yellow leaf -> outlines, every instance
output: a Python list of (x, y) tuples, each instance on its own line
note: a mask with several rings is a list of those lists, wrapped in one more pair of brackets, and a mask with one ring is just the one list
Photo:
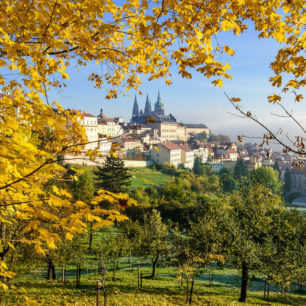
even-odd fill
[(217, 80), (212, 81), (212, 83), (214, 86), (218, 86), (220, 89), (223, 85), (223, 81), (221, 79), (217, 79)]
[(66, 232), (66, 236), (65, 236), (67, 240), (72, 240), (73, 239), (73, 235), (72, 234), (68, 232), (67, 234)]
[(230, 99), (232, 100), (232, 101), (237, 103), (240, 102), (241, 102), (241, 100), (238, 96), (237, 98), (234, 97)]
[(7, 242), (10, 247), (14, 250), (16, 250), (13, 244), (9, 242)]

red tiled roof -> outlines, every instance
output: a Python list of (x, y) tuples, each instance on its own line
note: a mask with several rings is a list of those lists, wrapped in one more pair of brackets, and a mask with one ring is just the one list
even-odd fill
[(226, 150), (229, 151), (227, 152), (231, 154), (238, 153), (236, 151), (230, 148), (231, 149)]
[(103, 114), (101, 115), (99, 115), (99, 120), (101, 118), (103, 120), (107, 122), (115, 122), (115, 120), (106, 116)]
[(81, 115), (84, 117), (97, 117), (93, 115), (85, 112), (86, 111), (81, 111)]
[(73, 114), (77, 114), (75, 113), (80, 112), (81, 116), (84, 117), (93, 117), (95, 118), (96, 116), (90, 114), (85, 112), (85, 111), (78, 110), (72, 109), (70, 109), (70, 112)]
[(189, 152), (194, 151), (188, 147), (189, 146), (183, 145), (179, 145), (179, 146), (182, 150), (186, 152)]
[(180, 146), (175, 144), (171, 142), (166, 142), (162, 143), (163, 146), (169, 150), (177, 150), (182, 148)]

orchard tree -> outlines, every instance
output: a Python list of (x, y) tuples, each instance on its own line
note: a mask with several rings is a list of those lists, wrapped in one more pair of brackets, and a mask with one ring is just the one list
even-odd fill
[[(38, 214), (51, 214), (54, 227), (63, 226), (69, 236), (85, 227), (83, 221), (94, 218), (87, 203), (77, 203), (82, 209), (75, 213), (69, 195), (61, 200), (65, 191), (59, 189), (55, 196), (44, 191), (44, 184), (51, 178), (61, 179), (65, 170), (57, 163), (65, 153), (78, 154), (87, 141), (84, 130), (79, 124), (81, 114), (64, 110), (59, 104), (49, 100), (48, 91), (52, 88), (61, 88), (69, 77), (66, 71), (71, 64), (81, 69), (91, 61), (108, 68), (97, 67), (103, 74), (93, 71), (89, 78), (97, 88), (109, 84), (107, 98), (118, 97), (118, 89), (139, 89), (141, 82), (140, 76), (146, 76), (150, 80), (163, 77), (167, 85), (171, 83), (171, 66), (176, 66), (181, 77), (192, 78), (192, 68), (210, 79), (215, 86), (222, 87), (222, 78), (230, 79), (230, 65), (221, 59), (220, 54), (234, 55), (235, 51), (227, 44), (214, 43), (219, 33), (231, 31), (235, 36), (247, 32), (248, 22), (252, 22), (260, 38), (273, 38), (282, 44), (271, 66), (275, 75), (271, 79), (272, 85), (280, 87), (284, 83), (286, 89), (294, 89), (296, 102), (303, 97), (296, 91), (306, 83), (302, 78), (305, 72), (304, 62), (300, 55), (304, 45), (303, 27), (305, 23), (304, 9), (300, 0), (254, 1), (233, 1), (197, 0), (193, 1), (161, 0), (152, 2), (145, 0), (106, 1), (94, 0), (71, 1), (29, 0), (20, 1), (14, 0), (0, 2), (1, 17), (0, 23), (0, 83), (2, 94), (0, 98), (0, 182), (1, 223), (17, 222), (36, 218)], [(30, 243), (37, 243), (37, 251), (56, 240), (52, 233), (42, 231), (40, 222), (31, 224), (36, 237)], [(63, 222), (58, 221), (55, 214), (50, 213), (50, 207), (71, 207), (70, 217)], [(4, 277), (10, 276), (3, 261), (0, 266), (0, 275)], [(275, 93), (268, 98), (272, 102), (277, 102), (281, 99)], [(302, 150), (303, 138), (298, 138), (297, 143), (298, 151)], [(282, 73), (288, 73), (285, 84), (282, 79)], [(88, 155), (93, 159), (96, 153), (89, 150)]]
[(142, 228), (142, 232), (140, 234), (140, 248), (142, 255), (147, 256), (152, 256), (152, 272), (151, 277), (154, 278), (156, 277), (156, 269), (158, 261), (161, 257), (167, 255), (170, 249), (169, 245), (168, 232), (167, 226), (163, 223), (160, 214), (157, 210), (153, 209), (151, 213), (145, 216), (144, 223)]
[(260, 260), (263, 250), (265, 242), (269, 239), (269, 236), (273, 222), (273, 219), (269, 216), (273, 210), (281, 208), (281, 200), (279, 196), (273, 194), (270, 189), (258, 184), (254, 184), (243, 188), (240, 192), (234, 192), (230, 200), (230, 212), (228, 221), (226, 222), (228, 237), (229, 238), (224, 245), (224, 250), (235, 265), (242, 270), (241, 291), (239, 301), (246, 302), (247, 297), (249, 274), (251, 270), (259, 270), (261, 262)]
[(305, 279), (305, 275), (301, 276), (305, 270), (306, 246), (305, 242), (306, 216), (295, 210), (280, 209), (272, 211), (270, 217), (273, 221), (271, 224), (269, 233), (263, 247), (263, 251), (261, 254), (261, 271), (266, 275), (268, 279), (279, 287), (284, 295), (289, 287), (291, 282), (296, 279), (301, 285)]

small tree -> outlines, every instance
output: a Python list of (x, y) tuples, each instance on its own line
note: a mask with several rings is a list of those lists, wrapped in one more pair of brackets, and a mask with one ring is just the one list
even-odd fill
[(107, 190), (115, 193), (126, 192), (127, 188), (130, 184), (130, 179), (131, 175), (128, 173), (128, 169), (124, 165), (124, 161), (119, 157), (114, 156), (114, 154), (110, 154), (106, 159), (105, 163), (103, 167), (99, 167), (95, 173), (96, 179), (96, 187)]
[(141, 242), (140, 249), (141, 253), (145, 256), (152, 255), (152, 272), (151, 277), (154, 278), (156, 277), (156, 269), (158, 261), (162, 255), (167, 255), (169, 250), (168, 231), (167, 226), (163, 223), (159, 212), (154, 209), (151, 214), (146, 215), (144, 221), (143, 230), (140, 234), (140, 238)]
[(279, 175), (278, 171), (270, 167), (261, 167), (254, 170), (252, 171), (250, 177), (251, 182), (256, 184), (260, 184), (265, 186), (269, 188), (274, 192), (272, 193), (280, 194), (282, 187), (283, 183), (279, 177)]
[[(92, 172), (85, 170), (80, 176), (77, 181), (74, 181), (71, 188), (72, 189), (72, 193), (76, 201), (82, 201), (88, 204), (90, 203), (93, 197), (95, 190), (93, 182), (93, 179)], [(94, 223), (90, 222), (88, 228), (89, 241), (88, 245), (88, 249), (91, 250), (92, 248), (93, 232), (94, 232), (92, 227)]]
[(306, 218), (304, 215), (295, 210), (280, 209), (272, 212), (270, 217), (273, 221), (269, 232), (268, 239), (266, 239), (261, 257), (261, 271), (267, 275), (268, 279), (275, 283), (281, 290), (284, 297), (290, 284), (293, 279), (297, 280), (301, 285), (305, 279), (305, 269), (306, 247), (305, 240)]
[(273, 195), (269, 188), (257, 184), (248, 186), (239, 192), (235, 192), (231, 198), (229, 219), (226, 222), (227, 230), (229, 239), (226, 241), (224, 250), (235, 265), (242, 270), (241, 292), (239, 301), (246, 302), (247, 297), (249, 274), (250, 270), (256, 270), (260, 268), (260, 260), (263, 250), (265, 242), (269, 239), (269, 235), (273, 221), (270, 216), (272, 210), (281, 208), (281, 201), (279, 196)]

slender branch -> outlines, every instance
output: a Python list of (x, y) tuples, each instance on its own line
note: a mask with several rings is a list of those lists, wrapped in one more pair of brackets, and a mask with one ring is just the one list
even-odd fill
[(278, 105), (283, 109), (288, 116), (288, 117), (292, 118), (292, 119), (302, 130), (306, 135), (306, 131), (305, 129), (295, 118), (292, 114), (293, 113), (289, 113), (287, 109), (282, 105), (279, 103)]
[(155, 33), (157, 22), (158, 24), (159, 19), (161, 16), (164, 10), (164, 0), (162, 0), (162, 4), (161, 11), (160, 10), (159, 14), (156, 19), (153, 27), (153, 35), (155, 38)]
[(32, 0), (28, 8), (27, 7), (27, 11), (25, 13), (24, 17), (26, 17), (33, 4), (33, 0)]
[[(301, 156), (306, 156), (306, 152), (303, 150), (299, 150), (291, 147), (286, 144), (274, 133), (265, 125), (256, 118), (248, 111), (246, 112), (241, 109), (238, 105), (233, 102), (231, 98), (230, 99), (226, 92), (224, 92), (225, 96), (238, 112), (239, 112), (246, 117), (249, 118), (255, 122), (267, 131), (270, 135), (271, 139), (275, 139), (273, 140), (277, 141), (277, 143), (281, 145), (288, 151), (290, 151)], [(271, 140), (269, 139), (267, 139), (269, 137), (263, 137), (267, 140)]]
[(47, 32), (49, 27), (50, 27), (55, 11), (57, 5), (57, 1), (55, 1), (52, 12), (50, 18), (48, 25), (47, 25), (43, 35), (42, 37), (44, 38)]
[(4, 185), (0, 187), (0, 190), (2, 190), (12, 186), (13, 185), (23, 180), (32, 175), (48, 164), (50, 164), (56, 161), (57, 160), (51, 159), (47, 159), (47, 160), (35, 169), (22, 177), (16, 180)]

